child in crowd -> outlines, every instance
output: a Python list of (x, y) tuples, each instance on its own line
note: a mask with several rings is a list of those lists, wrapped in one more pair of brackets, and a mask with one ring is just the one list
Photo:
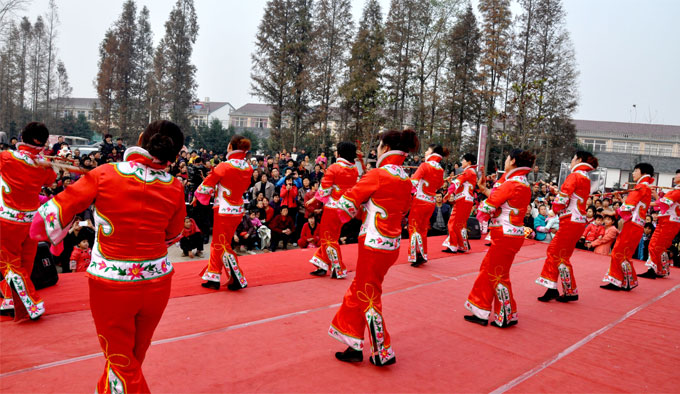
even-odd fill
[(307, 223), (303, 225), (300, 237), (297, 242), (300, 248), (309, 248), (316, 249), (319, 245), (319, 236), (317, 233), (317, 229), (316, 218), (314, 215), (310, 215), (307, 219)]
[(184, 227), (182, 233), (182, 237), (179, 243), (185, 257), (188, 256), (192, 258), (194, 257), (193, 249), (197, 249), (196, 256), (201, 257), (203, 250), (203, 236), (193, 218), (186, 217), (184, 220)]
[(555, 213), (553, 210), (548, 210), (548, 218), (546, 222), (546, 228), (550, 231), (551, 235), (550, 239), (552, 239), (552, 237), (559, 229), (559, 218)]
[(603, 217), (604, 227), (604, 234), (602, 237), (590, 242), (585, 242), (585, 247), (589, 250), (593, 249), (595, 253), (603, 255), (610, 255), (612, 246), (618, 235), (619, 231), (616, 226), (616, 218), (613, 213), (610, 211)]
[(79, 236), (79, 242), (73, 250), (70, 257), (70, 267), (71, 271), (80, 272), (85, 272), (90, 264), (91, 258), (91, 250), (89, 247), (89, 241), (84, 233)]
[(643, 234), (633, 258), (644, 261), (648, 260), (649, 252), (649, 243), (655, 229), (654, 224), (650, 222), (644, 225)]
[(604, 236), (605, 230), (603, 224), (604, 217), (597, 213), (594, 217), (594, 221), (587, 226), (581, 238), (577, 244), (577, 248), (585, 250), (591, 250), (586, 247), (586, 243), (591, 243), (596, 240), (601, 238)]

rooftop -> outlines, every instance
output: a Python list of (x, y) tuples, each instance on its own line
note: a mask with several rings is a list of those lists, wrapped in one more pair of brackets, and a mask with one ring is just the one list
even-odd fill
[(573, 122), (577, 130), (577, 134), (586, 133), (591, 135), (595, 134), (617, 136), (624, 138), (654, 138), (663, 137), (664, 140), (669, 139), (680, 141), (680, 126), (655, 124), (633, 123), (618, 122), (583, 120), (578, 120), (574, 119)]
[(252, 116), (256, 116), (269, 117), (273, 111), (271, 106), (267, 104), (252, 103), (248, 103), (232, 112), (231, 116), (237, 115)]

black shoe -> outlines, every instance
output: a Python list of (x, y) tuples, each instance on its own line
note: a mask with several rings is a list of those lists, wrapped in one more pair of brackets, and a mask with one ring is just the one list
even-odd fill
[(242, 289), (243, 288), (238, 281), (235, 280), (233, 281), (227, 285), (227, 288), (232, 291), (237, 291)]
[(654, 269), (653, 268), (649, 268), (646, 272), (638, 275), (636, 276), (649, 279), (656, 279), (657, 277), (657, 275)]
[(211, 281), (207, 281), (201, 284), (201, 286), (205, 288), (216, 290), (219, 290), (220, 288), (220, 283), (218, 282)]
[(317, 271), (310, 272), (310, 275), (322, 277), (320, 276), (326, 276), (327, 271), (319, 268), (319, 269), (315, 270)]
[(601, 285), (600, 288), (608, 290), (619, 291), (623, 289), (611, 283), (609, 283), (605, 285)]
[(0, 310), (0, 316), (9, 316), (13, 318), (15, 314), (14, 309), (7, 309), (5, 310)]
[(445, 249), (441, 251), (443, 252), (452, 254), (456, 254), (457, 253), (456, 251), (452, 251), (448, 248)]
[(464, 318), (466, 321), (482, 325), (483, 326), (487, 326), (488, 324), (488, 320), (485, 320), (478, 317), (474, 315), (465, 315)]
[(359, 350), (356, 350), (350, 347), (349, 347), (343, 352), (335, 352), (335, 356), (338, 360), (346, 362), (363, 362), (363, 352)]
[(396, 357), (392, 357), (391, 359), (384, 363), (385, 364), (378, 362), (377, 364), (374, 360), (375, 355), (374, 357), (369, 357), (369, 359), (370, 363), (376, 366), (381, 367), (382, 367), (395, 364), (396, 362)]
[(420, 254), (418, 254), (415, 262), (411, 263), (411, 266), (416, 267), (417, 267), (427, 262), (427, 260), (423, 258)]
[(579, 299), (578, 295), (563, 295), (558, 297), (555, 299), (559, 302), (565, 303), (573, 301), (577, 301)]
[(550, 289), (547, 289), (544, 295), (540, 297), (536, 298), (540, 301), (543, 302), (549, 302), (550, 300), (557, 299), (559, 296), (559, 292), (557, 289), (553, 289), (549, 288)]
[(516, 325), (519, 322), (517, 321), (511, 321), (506, 324), (506, 325), (503, 326), (499, 325), (495, 320), (491, 322), (491, 325), (500, 328), (508, 328), (508, 327)]

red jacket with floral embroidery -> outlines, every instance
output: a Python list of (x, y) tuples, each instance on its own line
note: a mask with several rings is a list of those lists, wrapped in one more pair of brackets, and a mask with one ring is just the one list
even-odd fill
[[(477, 165), (471, 165), (464, 170), (462, 174), (458, 175), (452, 182), (448, 189), (448, 194), (455, 193), (455, 200), (464, 199), (470, 202), (474, 202), (474, 192), (477, 181)], [(449, 201), (446, 197), (445, 200)]]
[(426, 158), (425, 162), (420, 165), (415, 173), (411, 178), (411, 181), (414, 189), (415, 199), (433, 203), (435, 202), (435, 194), (442, 186), (444, 182), (444, 171), (440, 164), (443, 156), (436, 154), (432, 154)]
[(585, 163), (579, 163), (573, 168), (571, 173), (567, 177), (561, 187), (560, 190), (553, 203), (553, 211), (559, 215), (561, 219), (569, 216), (572, 222), (583, 223), (587, 222), (585, 216), (587, 208), (586, 204), (591, 190), (591, 184), (588, 172), (593, 170), (592, 165)]
[(167, 164), (153, 159), (145, 149), (131, 146), (124, 154), (127, 161), (102, 165), (84, 175), (71, 186), (40, 207), (31, 227), (31, 236), (35, 239), (49, 238), (54, 245), (64, 238), (73, 223), (73, 217), (94, 203), (94, 222), (96, 229), (95, 241), (92, 247), (92, 259), (87, 271), (90, 277), (118, 282), (137, 282), (169, 276), (173, 268), (167, 258), (167, 246), (180, 239), (186, 214), (183, 187), (179, 181), (163, 170)]
[(243, 204), (243, 195), (250, 185), (250, 181), (253, 173), (253, 167), (245, 159), (246, 153), (239, 150), (234, 150), (227, 155), (227, 160), (213, 169), (198, 188), (195, 193), (197, 199), (204, 205), (208, 205), (212, 195), (215, 194), (215, 201), (213, 209), (217, 209), (219, 214), (236, 215), (243, 215), (244, 211)]
[(16, 151), (5, 151), (0, 153), (0, 219), (18, 223), (31, 223), (36, 211), (40, 205), (39, 194), (42, 187), (51, 185), (56, 180), (56, 173), (50, 168), (36, 166), (36, 161), (44, 160), (40, 153), (44, 148), (20, 143)]
[(326, 207), (337, 208), (337, 203), (345, 191), (352, 187), (357, 183), (359, 176), (359, 172), (355, 164), (351, 163), (343, 158), (339, 158), (336, 162), (327, 169), (321, 181), (319, 188), (316, 193), (315, 198), (325, 204)]
[(531, 169), (527, 167), (520, 167), (508, 172), (494, 186), (490, 195), (485, 201), (480, 204), (477, 216), (480, 221), (486, 221), (491, 217), (490, 227), (502, 227), (504, 235), (524, 237), (524, 217), (531, 199), (531, 189), (527, 180), (526, 176)]
[(658, 204), (660, 209), (660, 213), (659, 217), (668, 217), (670, 221), (675, 222), (680, 222), (680, 185), (676, 185), (674, 189), (666, 194), (658, 200)]
[(364, 246), (380, 250), (394, 251), (400, 247), (402, 220), (410, 208), (412, 183), (402, 166), (407, 154), (400, 151), (389, 151), (382, 155), (377, 162), (377, 168), (370, 171), (362, 177), (360, 181), (340, 198), (338, 205), (341, 221), (346, 222), (358, 215), (361, 211), (365, 212), (363, 223), (360, 232), (360, 236), (365, 235)]
[(651, 189), (648, 185), (655, 180), (649, 175), (645, 174), (638, 180), (634, 190), (630, 191), (624, 203), (617, 211), (624, 221), (631, 221), (640, 227), (644, 226), (647, 210), (649, 208), (651, 201)]

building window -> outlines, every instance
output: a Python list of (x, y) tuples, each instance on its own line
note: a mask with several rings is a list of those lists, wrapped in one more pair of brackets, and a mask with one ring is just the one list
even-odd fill
[(93, 111), (88, 111), (87, 114), (87, 118), (88, 120), (92, 120), (93, 118)]
[(583, 144), (586, 148), (588, 150), (592, 152), (597, 152), (606, 151), (606, 140), (592, 139), (583, 139)]
[(71, 111), (69, 110), (64, 110), (63, 112), (63, 116), (66, 117), (70, 116), (71, 115)]
[(247, 127), (247, 118), (245, 117), (234, 117), (232, 120), (232, 126), (237, 127)]
[(86, 112), (87, 111), (77, 111), (78, 117), (82, 115), (85, 116)]
[(632, 142), (618, 141), (613, 141), (613, 151), (617, 153), (621, 153), (638, 154), (640, 153), (640, 148), (639, 143)]
[(672, 145), (663, 144), (645, 143), (645, 154), (649, 155), (658, 156), (672, 156)]
[(267, 123), (268, 119), (266, 118), (256, 118), (255, 121), (255, 127), (258, 128), (267, 128)]

